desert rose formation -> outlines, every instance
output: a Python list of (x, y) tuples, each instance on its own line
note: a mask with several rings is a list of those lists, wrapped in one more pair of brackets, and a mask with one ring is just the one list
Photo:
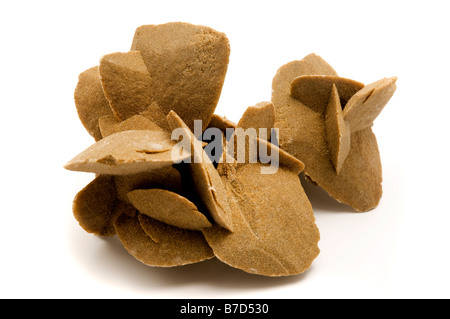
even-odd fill
[(311, 205), (300, 182), (299, 174), (303, 173), (337, 200), (348, 204), (358, 211), (365, 211), (375, 208), (381, 196), (381, 165), (376, 140), (371, 130), (371, 125), (395, 91), (395, 78), (381, 80), (369, 85), (339, 77), (325, 61), (313, 54), (300, 61), (294, 61), (280, 68), (273, 80), (273, 101), (263, 101), (247, 108), (237, 124), (215, 113), (228, 67), (230, 48), (227, 36), (208, 27), (179, 22), (159, 25), (148, 25), (137, 28), (129, 51), (108, 54), (100, 58), (99, 64), (81, 73), (74, 94), (79, 119), (96, 142), (64, 165), (66, 169), (97, 174), (92, 182), (76, 195), (73, 204), (73, 212), (82, 229), (99, 236), (118, 236), (124, 247), (134, 258), (149, 266), (160, 267), (182, 266), (214, 258), (248, 273), (274, 277), (300, 274), (307, 270), (319, 253), (318, 243), (320, 236)]
[(367, 211), (377, 207), (382, 195), (382, 173), (380, 156), (376, 139), (372, 131), (373, 122), (393, 95), (396, 88), (396, 78), (389, 78), (367, 85), (351, 80), (339, 77), (333, 68), (319, 56), (312, 54), (299, 61), (294, 61), (280, 67), (273, 80), (272, 101), (275, 106), (276, 118), (275, 126), (280, 132), (280, 147), (302, 161), (305, 165), (304, 175), (311, 181), (324, 189), (335, 199), (351, 206), (358, 211)]

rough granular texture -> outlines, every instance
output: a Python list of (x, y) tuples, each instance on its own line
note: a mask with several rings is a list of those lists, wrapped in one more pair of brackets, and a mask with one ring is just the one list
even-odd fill
[(200, 142), (195, 137), (188, 127), (174, 111), (171, 111), (168, 116), (169, 123), (173, 129), (182, 129), (184, 132), (183, 137), (189, 141), (192, 153), (191, 163), (189, 165), (189, 170), (193, 186), (207, 208), (209, 213), (220, 226), (232, 231), (232, 227), (231, 214), (225, 189), (221, 180), (216, 170), (208, 156), (204, 151)]
[(202, 120), (204, 130), (207, 127), (219, 99), (228, 66), (230, 50), (229, 43), (226, 35), (204, 26), (197, 26), (185, 23), (168, 23), (160, 25), (148, 25), (139, 27), (135, 33), (131, 49), (140, 51), (153, 81), (151, 83), (151, 91), (154, 99), (167, 115), (172, 109), (182, 118), (192, 131), (194, 120)]
[(137, 189), (151, 189), (156, 188), (168, 190), (183, 195), (184, 193), (180, 172), (173, 166), (171, 165), (160, 168), (134, 174), (119, 175), (115, 176), (117, 197), (124, 202), (129, 202), (128, 193)]
[(232, 233), (218, 227), (204, 229), (203, 232), (209, 244), (213, 249), (216, 256), (225, 263), (250, 273), (268, 276), (284, 276), (302, 273), (308, 268), (319, 253), (318, 242), (320, 237), (313, 214), (312, 208), (304, 192), (296, 173), (285, 168), (280, 168), (276, 174), (260, 175), (260, 164), (247, 164), (236, 167), (236, 173), (222, 177), (226, 186), (232, 213), (233, 229)]
[[(108, 54), (101, 57), (98, 66), (81, 73), (75, 91), (75, 103), (80, 120), (96, 142), (67, 163), (65, 169), (95, 173), (97, 177), (76, 195), (73, 204), (73, 212), (82, 229), (99, 236), (117, 236), (126, 251), (143, 264), (156, 267), (174, 267), (200, 262), (214, 257), (231, 266), (252, 274), (274, 277), (297, 275), (307, 270), (318, 255), (320, 236), (311, 205), (300, 182), (299, 174), (303, 172), (307, 179), (328, 191), (331, 196), (362, 211), (375, 208), (381, 196), (381, 166), (377, 143), (370, 127), (394, 93), (396, 78), (384, 79), (368, 85), (341, 77), (320, 57), (313, 54), (282, 66), (273, 79), (272, 101), (262, 102), (247, 108), (237, 124), (214, 113), (224, 82), (230, 52), (228, 40), (224, 34), (207, 27), (181, 23), (170, 23), (162, 25), (146, 25), (136, 29), (131, 51)], [(202, 120), (201, 131), (193, 123)]]
[(151, 84), (152, 79), (148, 71), (139, 51), (132, 51), (123, 53), (114, 53), (103, 56), (100, 61), (99, 72), (104, 93), (115, 116), (120, 120), (124, 120), (145, 110), (151, 105), (153, 101)]
[[(121, 175), (133, 174), (147, 171), (171, 165), (176, 162), (181, 162), (187, 155), (172, 156), (172, 149), (176, 147), (175, 142), (171, 140), (169, 133), (160, 131), (138, 130), (130, 130), (113, 134), (97, 142), (74, 158), (66, 164), (65, 168), (70, 170), (79, 171), (90, 172), (98, 174)], [(180, 152), (175, 151), (174, 154), (180, 154)]]
[[(260, 102), (254, 106), (248, 107), (245, 111), (238, 123), (236, 126), (245, 129), (252, 128), (256, 129), (257, 137), (265, 139), (270, 141), (271, 134), (271, 130), (274, 126), (275, 120), (275, 108), (271, 102)], [(260, 130), (264, 130), (264, 136), (261, 137)]]
[(123, 121), (118, 120), (115, 116), (110, 115), (108, 116), (103, 116), (99, 118), (99, 127), (101, 132), (102, 138), (104, 138), (115, 133), (121, 132), (129, 130), (139, 130), (158, 131), (162, 131), (164, 130), (153, 121), (141, 115), (135, 115)]
[(325, 122), (326, 136), (329, 153), (337, 174), (339, 174), (350, 150), (351, 135), (349, 127), (345, 121), (343, 115), (342, 107), (336, 85), (333, 84), (330, 98), (325, 113)]
[(171, 133), (171, 130), (167, 120), (167, 114), (163, 112), (159, 106), (156, 102), (153, 102), (146, 110), (140, 113), (140, 115), (149, 119), (161, 128), (166, 131)]
[(219, 163), (218, 170), (226, 189), (232, 214), (233, 233), (217, 226), (203, 229), (206, 239), (217, 257), (225, 263), (250, 273), (268, 276), (286, 276), (302, 273), (308, 268), (319, 253), (318, 242), (320, 237), (311, 206), (301, 185), (298, 176), (304, 166), (301, 162), (268, 142), (260, 141), (269, 145), (270, 152), (278, 152), (279, 166), (276, 174), (261, 174), (261, 167), (268, 164), (256, 163), (239, 163), (235, 162)]
[(146, 215), (169, 225), (190, 230), (201, 230), (204, 228), (211, 227), (211, 224), (205, 216), (199, 212), (196, 206), (186, 198), (173, 192), (161, 189), (153, 188), (155, 189), (138, 189), (128, 193), (128, 197), (133, 206), (142, 214)]
[(201, 232), (186, 230), (164, 224), (150, 218), (150, 217), (140, 214), (132, 218), (127, 214), (122, 214), (114, 223), (115, 230), (126, 250), (138, 260), (145, 264), (150, 266), (167, 267), (180, 266), (195, 263), (213, 258), (214, 254), (206, 242)]
[(107, 116), (113, 114), (105, 97), (98, 72), (98, 67), (93, 67), (79, 74), (78, 82), (75, 90), (74, 97), (75, 103), (79, 118), (82, 123), (90, 135), (93, 136), (96, 141), (100, 140), (102, 136), (99, 128), (98, 119), (103, 116)]
[(76, 195), (73, 204), (73, 212), (76, 219), (82, 228), (89, 233), (101, 236), (111, 236), (115, 235), (115, 230), (113, 226), (113, 222), (117, 216), (115, 209), (116, 203), (116, 195), (114, 179), (112, 176), (107, 176), (103, 175), (97, 177)]
[(352, 132), (364, 129), (371, 126), (376, 117), (378, 116), (393, 95), (396, 89), (396, 84), (397, 77), (385, 78), (368, 85), (356, 93), (348, 102), (344, 110), (344, 119), (348, 122)]
[[(357, 211), (367, 211), (377, 207), (382, 195), (382, 175), (381, 162), (376, 138), (372, 131), (371, 125), (375, 115), (383, 108), (395, 90), (395, 78), (368, 85), (355, 93), (343, 107), (343, 117), (352, 132), (350, 136), (350, 149), (345, 157), (348, 142), (345, 127), (341, 127), (342, 121), (339, 114), (335, 114), (334, 121), (330, 108), (328, 116), (304, 104), (299, 100), (292, 96), (292, 82), (302, 76), (321, 76), (328, 79), (337, 78), (337, 74), (330, 65), (317, 55), (312, 54), (299, 61), (293, 61), (281, 67), (273, 79), (273, 87), (272, 101), (275, 106), (276, 116), (275, 127), (279, 128), (280, 134), (280, 147), (302, 161), (305, 165), (304, 174), (311, 180), (323, 188), (335, 199), (351, 206)], [(331, 89), (326, 99), (318, 94), (318, 100), (329, 102), (333, 91)], [(341, 94), (337, 85), (337, 94)], [(371, 115), (356, 115), (357, 113), (367, 114)], [(341, 133), (336, 133), (339, 126)], [(339, 151), (336, 146), (343, 147)]]
[(102, 138), (98, 122), (100, 117), (113, 115), (120, 121), (136, 115), (147, 117), (164, 130), (171, 131), (165, 116), (174, 109), (192, 130), (195, 120), (202, 120), (202, 131), (206, 128), (213, 114), (218, 102), (227, 71), (230, 51), (229, 42), (226, 35), (207, 27), (178, 22), (159, 25), (148, 25), (139, 27), (136, 31), (133, 40), (131, 51), (111, 53), (100, 58), (99, 65), (91, 68), (80, 74), (78, 84), (75, 91), (75, 102), (80, 120), (90, 134), (98, 141)]
[(319, 113), (323, 113), (328, 105), (330, 93), (334, 85), (336, 87), (339, 93), (339, 97), (342, 102), (341, 103), (344, 107), (347, 102), (355, 93), (364, 88), (364, 84), (356, 81), (336, 76), (316, 75), (302, 75), (293, 80), (291, 84), (291, 89), (290, 93), (293, 98), (298, 100), (307, 106)]
[(210, 121), (208, 125), (208, 128), (217, 128), (224, 132), (225, 132), (227, 128), (236, 128), (237, 124), (228, 119), (224, 116), (219, 115), (217, 114), (213, 114)]

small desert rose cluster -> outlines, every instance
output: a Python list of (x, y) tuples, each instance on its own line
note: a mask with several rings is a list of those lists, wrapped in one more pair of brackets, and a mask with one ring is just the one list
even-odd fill
[[(247, 272), (267, 276), (287, 276), (301, 273), (308, 269), (319, 253), (319, 234), (312, 208), (299, 180), (299, 174), (303, 173), (309, 181), (323, 188), (337, 201), (350, 205), (355, 211), (369, 211), (377, 206), (382, 194), (381, 163), (376, 139), (371, 128), (375, 119), (395, 92), (395, 78), (383, 79), (368, 85), (341, 77), (321, 58), (314, 54), (282, 66), (273, 79), (272, 99), (247, 108), (237, 124), (215, 113), (228, 67), (230, 50), (227, 36), (210, 28), (183, 23), (141, 26), (136, 30), (130, 51), (102, 56), (98, 65), (81, 73), (75, 91), (75, 103), (80, 120), (96, 142), (65, 165), (68, 170), (96, 173), (94, 180), (76, 195), (73, 204), (74, 215), (82, 228), (98, 236), (118, 236), (124, 247), (134, 258), (149, 266), (170, 267), (195, 263), (216, 257), (224, 263)], [(243, 140), (227, 133), (254, 130), (257, 134), (245, 134)], [(205, 138), (207, 131), (223, 132), (223, 138)], [(257, 156), (248, 156), (251, 145), (257, 145)], [(217, 147), (210, 153), (213, 141)]]

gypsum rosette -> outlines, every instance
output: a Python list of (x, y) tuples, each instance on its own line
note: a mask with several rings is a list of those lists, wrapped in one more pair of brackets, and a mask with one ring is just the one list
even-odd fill
[[(68, 170), (96, 173), (95, 179), (76, 195), (73, 206), (74, 215), (83, 229), (98, 236), (118, 236), (126, 250), (138, 260), (149, 266), (170, 267), (191, 264), (215, 257), (227, 264), (250, 273), (268, 276), (287, 276), (301, 273), (307, 270), (319, 252), (318, 246), (319, 234), (310, 204), (297, 177), (304, 167), (303, 163), (264, 139), (256, 138), (259, 143), (278, 156), (279, 166), (274, 174), (261, 174), (261, 167), (268, 166), (266, 161), (238, 163), (234, 154), (227, 154), (225, 146), (220, 151), (231, 160), (221, 163), (213, 163), (203, 148), (207, 143), (200, 140), (202, 134), (196, 134), (194, 120), (202, 120), (202, 131), (208, 128), (220, 129), (241, 127), (250, 128), (273, 127), (274, 109), (270, 102), (260, 103), (248, 109), (237, 125), (223, 117), (214, 114), (220, 95), (228, 64), (229, 44), (225, 35), (210, 28), (182, 23), (142, 26), (137, 29), (133, 41), (131, 51), (108, 54), (101, 58), (99, 65), (81, 73), (75, 92), (75, 103), (81, 121), (96, 142), (65, 165)], [(180, 128), (193, 148), (189, 155), (178, 149), (180, 142), (172, 139), (171, 131)], [(203, 158), (199, 164), (191, 160), (195, 157)]]
[(382, 196), (382, 168), (377, 141), (372, 129), (372, 124), (396, 91), (396, 78), (385, 78), (367, 85), (348, 79), (339, 77), (334, 69), (320, 57), (314, 54), (310, 54), (302, 60), (288, 63), (282, 66), (275, 75), (272, 85), (272, 101), (275, 107), (276, 127), (280, 132), (279, 142), (281, 148), (302, 161), (306, 165), (303, 173), (309, 181), (323, 188), (332, 197), (338, 201), (351, 206), (357, 211), (369, 211), (377, 206)]

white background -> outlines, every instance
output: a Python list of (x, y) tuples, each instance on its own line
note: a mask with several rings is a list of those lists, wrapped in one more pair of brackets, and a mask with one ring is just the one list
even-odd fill
[[(448, 298), (450, 281), (450, 193), (448, 168), (450, 63), (448, 1), (159, 1), (129, 1), (3, 1), (0, 5), (0, 78), (1, 142), (0, 297), (5, 298)], [(284, 278), (267, 278), (247, 274), (214, 260), (174, 269), (157, 269), (144, 266), (127, 254), (117, 239), (104, 240), (85, 233), (73, 217), (71, 209), (73, 196), (94, 177), (90, 174), (65, 171), (62, 165), (94, 142), (78, 120), (73, 99), (73, 93), (79, 73), (97, 64), (103, 54), (129, 50), (136, 26), (181, 21), (206, 25), (227, 34), (231, 45), (230, 64), (217, 112), (237, 122), (247, 106), (270, 99), (272, 78), (280, 66), (314, 52), (331, 64), (341, 76), (369, 83), (384, 77), (398, 76), (398, 90), (375, 123), (374, 130), (377, 136), (383, 163), (384, 194), (379, 206), (369, 213), (359, 214), (331, 199), (318, 189), (305, 186), (312, 203), (321, 235), (321, 253), (307, 272), (299, 276)]]

